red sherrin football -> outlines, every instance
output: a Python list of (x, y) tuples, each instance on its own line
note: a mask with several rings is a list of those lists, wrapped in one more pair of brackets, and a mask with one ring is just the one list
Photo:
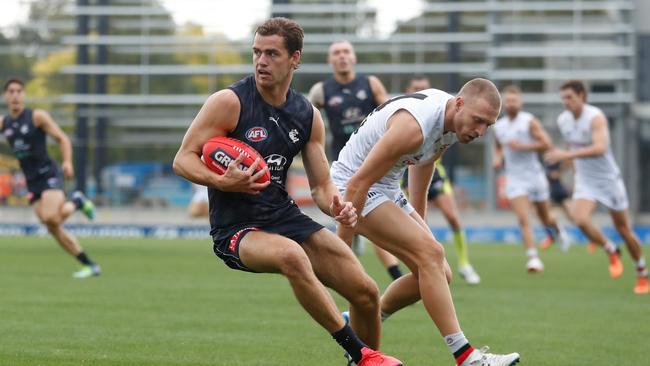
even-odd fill
[[(240, 169), (246, 169), (251, 166), (257, 157), (261, 159), (256, 169), (256, 173), (267, 166), (263, 157), (253, 148), (247, 144), (239, 140), (232, 138), (220, 136), (216, 136), (208, 140), (203, 146), (203, 159), (206, 165), (213, 171), (220, 175), (224, 174), (230, 162), (235, 160), (242, 152), (245, 156), (240, 166)], [(270, 174), (268, 170), (265, 174), (256, 181), (258, 183), (264, 183), (270, 180)]]

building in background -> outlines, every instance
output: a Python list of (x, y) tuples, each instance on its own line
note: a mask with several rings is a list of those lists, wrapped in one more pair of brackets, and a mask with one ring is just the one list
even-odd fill
[[(555, 120), (561, 108), (557, 87), (567, 78), (584, 79), (590, 89), (590, 101), (604, 109), (612, 125), (612, 145), (627, 182), (633, 210), (650, 211), (650, 193), (641, 189), (650, 185), (650, 163), (638, 157), (650, 152), (650, 29), (645, 20), (650, 14), (650, 4), (641, 0), (549, 0), (423, 1), (421, 14), (401, 23), (388, 35), (378, 32), (376, 8), (364, 0), (271, 0), (270, 14), (292, 17), (303, 25), (306, 32), (303, 62), (294, 80), (294, 88), (306, 93), (310, 85), (331, 73), (326, 61), (327, 47), (334, 40), (347, 39), (356, 46), (359, 72), (377, 75), (393, 95), (401, 92), (412, 74), (428, 75), (434, 86), (454, 93), (467, 79), (480, 76), (494, 80), (500, 87), (514, 82), (524, 90), (527, 109), (537, 115), (551, 132), (556, 131)], [(251, 72), (250, 59), (250, 39), (232, 41), (222, 35), (206, 34), (199, 26), (177, 25), (159, 0), (33, 0), (31, 21), (22, 25), (17, 36), (0, 38), (0, 55), (14, 57), (13, 69), (34, 81), (27, 88), (49, 85), (41, 94), (30, 91), (35, 103), (47, 103), (58, 121), (74, 132), (77, 155), (84, 152), (90, 185), (106, 196), (117, 178), (120, 184), (138, 181), (110, 176), (120, 164), (147, 161), (170, 164), (181, 135), (208, 94)], [(489, 139), (484, 139), (448, 155), (461, 196), (468, 205), (495, 208), (495, 177), (490, 165)], [(159, 187), (175, 186), (164, 175), (155, 182)], [(35, 64), (60, 64), (45, 74)], [(206, 1), (218, 8), (224, 3)]]

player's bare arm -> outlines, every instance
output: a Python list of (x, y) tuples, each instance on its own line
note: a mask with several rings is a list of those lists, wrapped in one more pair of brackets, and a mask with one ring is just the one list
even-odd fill
[(61, 168), (65, 177), (70, 178), (74, 176), (74, 170), (72, 162), (72, 148), (71, 143), (68, 137), (54, 120), (48, 112), (43, 110), (38, 109), (33, 111), (33, 117), (34, 125), (42, 129), (50, 136), (56, 140), (61, 150), (62, 158)]
[(372, 91), (376, 105), (380, 105), (387, 101), (389, 98), (388, 94), (384, 86), (378, 78), (371, 74), (368, 78), (370, 87)]
[(602, 114), (593, 119), (591, 124), (592, 138), (592, 144), (581, 148), (569, 150), (554, 149), (545, 154), (545, 161), (551, 164), (563, 160), (601, 155), (605, 153), (609, 144), (609, 135), (606, 118)]
[(361, 212), (365, 204), (367, 194), (370, 187), (384, 176), (395, 166), (401, 156), (415, 152), (422, 145), (424, 138), (421, 128), (413, 116), (405, 110), (399, 110), (387, 121), (387, 131), (372, 149), (358, 171), (349, 180), (344, 197), (344, 201), (351, 201), (358, 212)]
[(181, 146), (175, 157), (173, 165), (174, 171), (179, 175), (195, 183), (216, 188), (223, 191), (257, 194), (270, 183), (254, 183), (267, 170), (262, 170), (257, 173), (253, 174), (259, 163), (258, 160), (246, 170), (240, 170), (239, 165), (243, 159), (243, 155), (239, 157), (230, 164), (227, 170), (222, 176), (213, 172), (200, 160), (203, 144), (209, 139), (215, 136), (225, 136), (236, 127), (240, 111), (240, 103), (235, 93), (226, 89), (218, 92), (209, 97), (191, 124), (183, 139)]
[(503, 150), (502, 146), (499, 142), (495, 137), (494, 141), (493, 150), (493, 168), (495, 169), (499, 169), (502, 167), (503, 163)]
[(319, 83), (314, 84), (310, 90), (308, 96), (309, 101), (317, 108), (322, 108), (325, 106), (324, 97), (323, 83), (321, 82), (317, 82)]
[(530, 132), (532, 136), (535, 140), (535, 142), (526, 144), (517, 142), (512, 142), (508, 145), (511, 149), (515, 150), (526, 151), (538, 151), (540, 152), (548, 150), (552, 148), (552, 143), (550, 138), (537, 119), (533, 118), (530, 124)]
[(332, 216), (343, 225), (353, 227), (357, 219), (356, 213), (350, 202), (342, 202), (338, 190), (332, 181), (329, 172), (329, 165), (324, 151), (325, 139), (325, 130), (323, 121), (320, 112), (314, 107), (311, 135), (309, 140), (305, 145), (302, 151), (303, 164), (307, 174), (312, 196), (319, 208), (325, 213)]

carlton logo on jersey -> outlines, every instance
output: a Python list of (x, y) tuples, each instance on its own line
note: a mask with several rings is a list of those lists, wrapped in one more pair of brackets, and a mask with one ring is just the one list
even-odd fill
[(257, 142), (265, 140), (268, 136), (268, 133), (266, 129), (262, 127), (251, 127), (245, 134), (246, 139), (252, 142)]

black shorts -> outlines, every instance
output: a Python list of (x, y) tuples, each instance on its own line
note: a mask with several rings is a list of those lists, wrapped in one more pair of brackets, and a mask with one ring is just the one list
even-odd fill
[(553, 202), (559, 205), (561, 205), (563, 201), (569, 198), (569, 194), (561, 182), (558, 180), (549, 179), (549, 184), (550, 196)]
[(239, 245), (243, 237), (250, 231), (262, 231), (281, 235), (290, 239), (300, 244), (304, 243), (309, 236), (325, 227), (314, 221), (306, 215), (295, 205), (291, 205), (279, 215), (275, 221), (263, 223), (248, 222), (235, 225), (228, 228), (221, 228), (216, 230), (213, 235), (213, 250), (216, 255), (223, 260), (228, 267), (239, 270), (251, 272), (256, 272), (244, 265), (239, 255)]
[(47, 173), (40, 175), (33, 179), (27, 180), (27, 187), (29, 192), (28, 197), (30, 205), (34, 203), (40, 199), (43, 191), (50, 189), (63, 190), (63, 179), (61, 174), (59, 170), (54, 166)]
[(443, 187), (446, 180), (439, 174), (438, 169), (435, 169), (434, 172), (431, 183), (428, 189), (427, 198), (429, 200), (434, 200), (438, 195), (443, 193)]

